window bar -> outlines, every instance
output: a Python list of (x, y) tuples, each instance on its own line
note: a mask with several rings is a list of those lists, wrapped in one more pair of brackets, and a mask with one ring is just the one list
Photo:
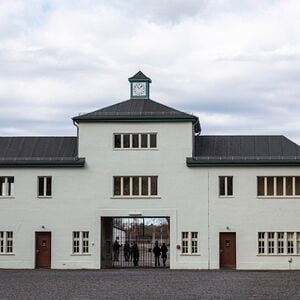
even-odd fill
[(296, 194), (296, 190), (295, 177), (292, 177), (292, 195), (295, 196)]
[(264, 196), (267, 196), (267, 177), (264, 177)]
[(228, 178), (226, 175), (224, 178), (224, 190), (225, 188), (224, 195), (227, 196), (228, 196)]
[[(294, 237), (293, 235), (294, 243), (293, 254), (296, 255), (297, 253), (297, 232), (294, 232)], [(294, 176), (293, 179), (295, 178)]]
[(287, 240), (287, 232), (284, 232), (284, 253), (286, 256), (287, 252), (287, 243), (288, 245)]
[(264, 254), (268, 254), (268, 232), (265, 232), (264, 235)]
[[(273, 189), (274, 187), (274, 192), (273, 192), (275, 197), (276, 195), (277, 197), (277, 178), (275, 175), (274, 180), (274, 184)], [(275, 235), (277, 236), (277, 232)]]
[(4, 193), (4, 196), (8, 196), (8, 177), (5, 177), (4, 180), (4, 191), (3, 189)]
[(143, 177), (139, 176), (139, 196), (143, 195), (142, 194), (142, 178)]
[(278, 234), (276, 231), (274, 234), (274, 255), (277, 255), (278, 253)]
[(123, 134), (120, 134), (121, 144), (121, 149), (125, 148), (124, 147), (124, 141)]
[(283, 180), (283, 196), (286, 196), (286, 178), (284, 175)]
[(151, 178), (152, 177), (148, 176), (148, 196), (151, 196)]
[(133, 194), (133, 178), (131, 175), (129, 178), (130, 183), (129, 181), (129, 195), (132, 196)]
[(121, 176), (120, 179), (120, 186), (121, 184), (120, 189), (120, 196), (123, 196), (123, 176)]
[(139, 146), (138, 144), (139, 148), (138, 146), (139, 149), (142, 148), (141, 145), (141, 134), (138, 134)]
[(147, 134), (147, 148), (150, 148), (150, 134)]

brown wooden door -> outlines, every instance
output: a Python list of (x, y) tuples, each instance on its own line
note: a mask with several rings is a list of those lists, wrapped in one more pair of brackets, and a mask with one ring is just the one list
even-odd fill
[(230, 268), (235, 269), (236, 267), (236, 233), (220, 233), (220, 268)]
[(36, 268), (50, 268), (51, 266), (51, 232), (36, 232)]

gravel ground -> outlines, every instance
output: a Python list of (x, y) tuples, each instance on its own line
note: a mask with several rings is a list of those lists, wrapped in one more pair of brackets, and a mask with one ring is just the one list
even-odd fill
[(92, 271), (82, 270), (78, 271), (46, 270), (0, 270), (0, 299), (33, 299), (41, 299), (45, 300), (52, 299), (128, 299), (232, 299), (300, 299), (300, 271), (177, 271), (158, 269), (137, 269), (110, 270)]

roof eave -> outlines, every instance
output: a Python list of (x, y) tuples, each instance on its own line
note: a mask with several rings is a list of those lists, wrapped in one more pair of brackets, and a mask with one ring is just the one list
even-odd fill
[(11, 160), (5, 161), (1, 161), (0, 164), (0, 168), (41, 168), (46, 167), (44, 168), (61, 167), (65, 168), (84, 167), (85, 165), (85, 158), (79, 158), (76, 160), (69, 160), (71, 161), (65, 160), (58, 161), (54, 160), (17, 160), (13, 161)]
[(239, 161), (241, 160), (233, 161), (205, 161), (201, 160), (201, 161), (193, 159), (194, 158), (186, 158), (186, 163), (188, 167), (300, 167), (300, 160), (283, 160), (279, 161), (273, 160), (248, 161)]

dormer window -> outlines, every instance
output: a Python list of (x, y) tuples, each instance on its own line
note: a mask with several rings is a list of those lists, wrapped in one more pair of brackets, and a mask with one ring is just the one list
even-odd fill
[(115, 134), (114, 135), (114, 149), (157, 149), (157, 133), (117, 133)]

